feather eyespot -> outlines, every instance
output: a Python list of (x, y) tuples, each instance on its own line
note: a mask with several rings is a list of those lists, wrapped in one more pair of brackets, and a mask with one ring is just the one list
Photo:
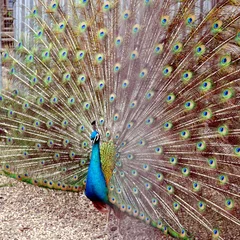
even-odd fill
[(170, 157), (169, 162), (170, 160), (170, 164), (175, 165), (179, 162), (178, 161), (177, 157)]
[(223, 23), (221, 20), (219, 20), (215, 21), (212, 25), (212, 30), (211, 28), (212, 33), (216, 34), (217, 33), (218, 33), (222, 31), (222, 27)]
[(140, 72), (139, 77), (143, 79), (144, 78), (147, 76), (148, 72), (148, 70), (146, 69), (144, 69)]
[(186, 130), (181, 131), (180, 133), (180, 137), (183, 139), (188, 139), (190, 136), (190, 131), (186, 129)]
[(102, 28), (102, 29), (99, 30), (97, 35), (99, 40), (103, 40), (107, 35), (107, 30)]
[(183, 176), (187, 177), (185, 176), (189, 176), (190, 172), (189, 168), (185, 167), (183, 169), (182, 167), (182, 171), (181, 169)]
[(186, 20), (186, 25), (191, 26), (193, 26), (191, 25), (195, 22), (196, 18), (195, 15), (192, 15), (192, 14), (188, 16)]
[(130, 55), (130, 59), (133, 60), (137, 59), (139, 55), (137, 51), (133, 51)]
[(174, 188), (170, 185), (168, 185), (167, 188), (167, 190), (169, 194), (173, 194), (174, 192)]
[(178, 42), (180, 43), (176, 43), (172, 48), (173, 53), (180, 53), (182, 50), (182, 43)]
[(213, 238), (215, 239), (219, 237), (220, 235), (220, 233), (218, 229), (213, 229), (212, 234)]
[(222, 94), (221, 92), (221, 97), (223, 101), (227, 101), (233, 97), (234, 95), (234, 90), (230, 88), (226, 89), (223, 89)]
[(164, 27), (168, 25), (169, 23), (169, 16), (162, 16), (160, 21), (162, 26)]
[(101, 64), (103, 62), (104, 58), (103, 54), (98, 54), (95, 56), (96, 62), (97, 64)]
[(147, 6), (149, 6), (152, 2), (152, 0), (144, 0), (144, 4)]
[(107, 1), (103, 4), (102, 8), (104, 12), (106, 12), (110, 10), (111, 8), (111, 3), (108, 1)]
[(234, 148), (234, 153), (238, 156), (240, 156), (240, 147), (238, 146)]
[(180, 209), (180, 204), (178, 202), (174, 202), (173, 205), (174, 210), (177, 211)]
[(81, 7), (86, 7), (88, 3), (88, 0), (79, 0), (79, 3)]
[(123, 12), (122, 15), (123, 19), (126, 20), (130, 18), (131, 14), (132, 13), (128, 10), (127, 10)]
[(156, 176), (158, 181), (162, 181), (163, 179), (163, 174), (161, 173), (157, 173)]
[(205, 141), (200, 141), (196, 143), (196, 146), (198, 151), (202, 151), (206, 149), (206, 145)]
[(167, 77), (171, 75), (173, 68), (171, 66), (168, 66), (164, 67), (162, 72), (165, 77)]
[(210, 168), (214, 168), (212, 169), (216, 168), (217, 162), (215, 158), (214, 157), (210, 157), (212, 158), (207, 159), (207, 162)]
[(132, 31), (133, 34), (137, 34), (140, 30), (140, 26), (141, 25), (137, 24), (133, 26)]
[(204, 211), (206, 208), (206, 204), (204, 202), (200, 201), (199, 201), (197, 205), (198, 205), (199, 212), (200, 211)]
[(122, 44), (123, 40), (124, 39), (120, 36), (118, 36), (117, 38), (116, 36), (115, 42), (115, 46), (118, 47)]
[(157, 44), (154, 49), (154, 51), (156, 54), (160, 54), (163, 50), (163, 45), (161, 44)]
[(227, 209), (228, 210), (229, 210), (233, 209), (234, 205), (234, 201), (232, 199), (228, 199), (225, 201), (225, 205)]
[(119, 72), (121, 68), (121, 64), (120, 63), (116, 63), (114, 66), (114, 71), (115, 73)]
[(80, 33), (81, 33), (85, 32), (88, 26), (86, 22), (81, 22), (79, 25), (78, 30), (79, 28)]

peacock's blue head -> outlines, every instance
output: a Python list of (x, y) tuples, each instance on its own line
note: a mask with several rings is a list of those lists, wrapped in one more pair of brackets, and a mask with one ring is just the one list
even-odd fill
[(97, 143), (99, 142), (100, 138), (100, 136), (98, 132), (97, 133), (96, 121), (94, 120), (91, 124), (93, 128), (93, 132), (92, 132), (90, 137), (92, 142), (92, 144)]
[(94, 140), (94, 138), (99, 134), (95, 129), (91, 134), (90, 138), (92, 139), (90, 140)]
[(91, 137), (92, 144), (96, 143), (100, 141), (100, 137), (99, 133), (95, 130), (91, 133), (90, 139)]

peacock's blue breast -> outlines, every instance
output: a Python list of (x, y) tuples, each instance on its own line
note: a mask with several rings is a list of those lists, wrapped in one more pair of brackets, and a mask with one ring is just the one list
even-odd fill
[(95, 143), (93, 146), (90, 164), (88, 171), (86, 187), (85, 193), (88, 198), (92, 201), (98, 201), (106, 203), (108, 202), (108, 192), (104, 175), (101, 168), (100, 155), (99, 143)]

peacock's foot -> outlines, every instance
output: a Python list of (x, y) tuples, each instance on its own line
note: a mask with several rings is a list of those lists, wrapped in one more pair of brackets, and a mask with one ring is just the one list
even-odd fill
[(110, 239), (113, 240), (123, 240), (124, 238), (123, 234), (121, 232), (119, 227), (112, 227), (112, 229), (111, 230), (115, 232), (111, 235)]
[(110, 231), (114, 233), (111, 234), (111, 238), (109, 239), (114, 240), (123, 240), (124, 238), (124, 237), (121, 231), (120, 223), (120, 219), (118, 218), (117, 226), (115, 226), (111, 227)]
[(93, 236), (92, 238), (91, 236), (91, 240), (93, 240), (105, 237), (106, 235), (108, 240), (109, 238), (110, 240), (110, 235), (107, 230), (105, 231), (104, 231), (98, 234)]

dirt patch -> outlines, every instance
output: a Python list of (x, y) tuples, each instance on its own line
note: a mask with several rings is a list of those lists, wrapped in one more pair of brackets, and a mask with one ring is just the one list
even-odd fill
[(64, 240), (97, 239), (101, 240), (110, 239), (119, 240), (117, 239), (132, 240), (136, 239), (140, 240), (171, 239), (170, 237), (165, 236), (157, 230), (137, 220), (128, 217), (122, 220), (120, 231), (123, 235), (123, 239), (118, 233), (117, 229), (117, 220), (115, 216), (111, 215), (107, 231), (107, 234), (103, 234), (106, 224), (106, 215), (101, 213), (94, 208), (92, 204), (85, 196), (73, 193), (49, 190), (40, 188), (33, 186), (0, 176), (0, 185), (5, 185), (0, 188), (0, 239), (5, 240)]

